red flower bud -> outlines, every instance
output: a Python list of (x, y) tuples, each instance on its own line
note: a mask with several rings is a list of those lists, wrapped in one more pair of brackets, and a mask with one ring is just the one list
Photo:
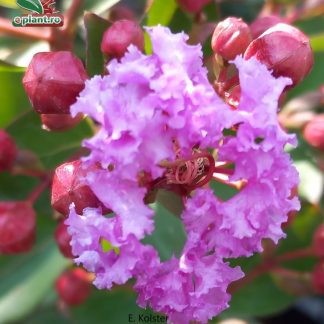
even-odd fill
[(86, 170), (82, 169), (81, 160), (76, 161), (70, 162), (60, 165), (55, 171), (52, 187), (52, 193), (51, 202), (54, 209), (66, 216), (69, 214), (69, 207), (71, 203), (75, 204), (76, 211), (78, 214), (82, 214), (84, 208), (91, 207), (95, 208), (102, 207), (105, 214), (109, 212), (98, 199), (89, 187), (81, 180), (86, 174)]
[(243, 54), (246, 49), (252, 40), (249, 27), (243, 20), (234, 17), (230, 17), (218, 23), (214, 31), (211, 44), (213, 51), (217, 54), (221, 56), (226, 60), (233, 60), (238, 54)]
[(296, 28), (289, 25), (280, 23), (267, 30), (249, 45), (244, 55), (245, 60), (254, 56), (261, 62), (273, 71), (274, 77), (283, 76), (291, 78), (294, 86), (303, 80), (310, 71), (313, 65), (314, 60), (308, 37)]
[(15, 144), (12, 138), (2, 129), (0, 129), (0, 172), (5, 171), (11, 169), (12, 166), (16, 158), (17, 154), (17, 149)]
[(303, 131), (303, 135), (306, 141), (312, 146), (320, 150), (324, 150), (324, 114), (320, 114), (320, 115), (315, 116), (311, 121), (307, 123)]
[(0, 202), (0, 253), (5, 254), (14, 254), (27, 252), (31, 249), (34, 242), (35, 236), (36, 217), (33, 209), (31, 203), (27, 202)]
[(70, 129), (76, 126), (83, 119), (83, 115), (82, 114), (78, 114), (77, 116), (73, 118), (73, 117), (67, 114), (42, 114), (41, 117), (42, 125), (43, 129), (47, 130), (48, 131), (56, 131), (56, 132), (69, 130)]
[(312, 273), (312, 284), (315, 292), (319, 293), (320, 294), (324, 294), (324, 260), (322, 260), (316, 265)]
[(23, 84), (33, 107), (39, 114), (69, 114), (70, 106), (75, 102), (77, 97), (81, 90), (83, 90), (85, 81), (88, 77), (81, 61), (70, 52), (66, 51), (58, 52), (47, 52), (35, 54), (27, 69), (23, 80)]
[(324, 258), (324, 224), (321, 224), (317, 229), (314, 234), (313, 237), (313, 246), (314, 254), (319, 257)]
[(141, 28), (135, 21), (129, 20), (120, 20), (113, 23), (105, 32), (102, 39), (101, 46), (101, 51), (108, 56), (119, 59), (124, 56), (126, 52), (128, 47), (132, 44), (138, 47), (138, 49), (142, 51), (144, 48), (144, 34)]
[(253, 40), (254, 39), (258, 37), (264, 32), (268, 29), (279, 23), (283, 23), (284, 21), (283, 19), (277, 16), (269, 15), (271, 16), (266, 16), (258, 18), (250, 24), (250, 28)]
[(91, 275), (84, 270), (80, 268), (76, 268), (71, 270), (67, 270), (60, 275), (55, 284), (56, 291), (60, 299), (69, 305), (79, 305), (83, 303), (89, 296), (91, 292), (91, 283), (90, 279)]
[(59, 248), (59, 249), (63, 256), (67, 258), (74, 258), (72, 251), (71, 244), (70, 246), (71, 237), (67, 230), (68, 226), (64, 224), (64, 221), (61, 221), (58, 225), (55, 232), (55, 239)]
[(210, 0), (177, 0), (179, 6), (185, 11), (191, 13), (197, 13), (201, 12), (204, 6), (205, 6), (212, 1)]

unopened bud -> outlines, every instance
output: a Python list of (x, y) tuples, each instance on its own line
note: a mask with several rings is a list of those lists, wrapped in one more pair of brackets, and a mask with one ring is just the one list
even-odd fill
[(258, 37), (268, 29), (279, 23), (283, 23), (284, 21), (283, 19), (277, 16), (271, 15), (270, 16), (266, 16), (258, 18), (250, 24), (250, 28), (253, 40), (254, 39)]
[(59, 249), (63, 256), (67, 258), (74, 258), (74, 256), (72, 252), (72, 248), (70, 244), (71, 239), (71, 235), (69, 234), (67, 230), (68, 226), (64, 224), (64, 221), (61, 221), (58, 225), (55, 231), (55, 239), (59, 248)]
[(315, 116), (311, 121), (307, 123), (303, 131), (303, 135), (305, 140), (312, 146), (320, 150), (324, 150), (324, 114), (320, 114), (320, 115)]
[(103, 205), (95, 195), (88, 185), (85, 184), (83, 179), (86, 175), (86, 171), (82, 167), (81, 161), (77, 160), (77, 161), (70, 162), (60, 165), (56, 170), (53, 178), (51, 202), (54, 209), (66, 216), (69, 214), (69, 208), (72, 202), (74, 203), (77, 214), (82, 214), (84, 208), (90, 207), (95, 208), (102, 207), (105, 214), (109, 212)]
[(91, 275), (84, 270), (80, 268), (74, 268), (76, 269), (67, 270), (60, 275), (55, 284), (56, 291), (60, 299), (68, 305), (74, 306), (82, 304), (89, 296), (91, 292), (91, 283), (90, 279)]
[(45, 52), (35, 54), (27, 69), (23, 80), (23, 84), (33, 107), (39, 114), (69, 114), (71, 105), (75, 102), (78, 95), (84, 88), (85, 81), (88, 77), (81, 61), (72, 53), (68, 51), (61, 51), (57, 52)]
[(251, 43), (248, 47), (244, 55), (245, 60), (253, 57), (253, 56), (268, 67), (268, 69), (272, 70), (275, 77), (284, 76), (292, 79), (294, 86), (301, 82), (310, 71), (314, 62), (312, 49), (311, 48), (308, 37), (296, 28), (286, 24), (280, 23), (267, 30)]
[(27, 202), (0, 202), (0, 253), (5, 254), (15, 254), (27, 252), (31, 249), (35, 239), (35, 235), (36, 217), (33, 209), (31, 203)]
[(317, 264), (313, 270), (312, 275), (312, 282), (314, 291), (320, 294), (324, 294), (324, 259)]
[(191, 13), (197, 13), (201, 12), (205, 5), (206, 6), (209, 2), (210, 4), (211, 0), (177, 0), (179, 6), (185, 11)]
[(43, 129), (47, 130), (48, 131), (56, 131), (54, 132), (64, 131), (68, 130), (76, 126), (83, 118), (83, 114), (79, 114), (75, 117), (70, 116), (72, 115), (66, 114), (42, 114), (41, 117), (42, 125)]
[(102, 39), (101, 46), (101, 51), (107, 56), (120, 59), (126, 53), (127, 49), (131, 44), (135, 45), (141, 52), (144, 48), (144, 35), (143, 31), (139, 25), (135, 21), (126, 19), (114, 22), (105, 32)]
[(212, 48), (215, 53), (221, 56), (226, 60), (233, 60), (238, 54), (243, 54), (246, 49), (252, 40), (249, 27), (242, 19), (237, 18), (233, 17), (230, 17), (218, 23), (214, 31), (212, 38)]
[(0, 172), (10, 170), (17, 156), (17, 149), (15, 143), (11, 137), (7, 134), (7, 132), (2, 129), (0, 129)]

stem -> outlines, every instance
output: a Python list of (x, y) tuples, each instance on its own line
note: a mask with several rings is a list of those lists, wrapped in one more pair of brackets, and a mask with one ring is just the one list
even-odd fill
[(312, 247), (307, 247), (299, 250), (291, 251), (279, 256), (275, 256), (274, 258), (270, 259), (266, 259), (254, 269), (248, 273), (247, 273), (245, 277), (231, 285), (229, 292), (232, 293), (242, 288), (247, 284), (254, 280), (258, 277), (271, 271), (279, 272), (283, 273), (283, 270), (287, 274), (297, 273), (293, 271), (295, 270), (284, 269), (280, 267), (280, 263), (300, 258), (314, 256)]
[(284, 262), (292, 260), (299, 258), (310, 257), (314, 255), (312, 247), (306, 247), (308, 248), (304, 248), (297, 250), (288, 252), (282, 255), (273, 258), (278, 263)]
[(16, 37), (18, 37), (33, 40), (37, 40), (50, 41), (50, 33), (51, 33), (49, 29), (44, 27), (42, 29), (34, 27), (20, 27), (18, 28), (13, 26), (11, 21), (8, 19), (0, 17), (0, 32)]
[(73, 33), (76, 23), (76, 21), (79, 15), (79, 13), (84, 1), (82, 0), (73, 0), (72, 4), (66, 12), (64, 16), (64, 19), (65, 23), (62, 29), (64, 30), (62, 31), (67, 31), (69, 34), (72, 30)]
[(25, 169), (27, 170), (15, 170), (11, 173), (14, 175), (23, 175), (32, 177), (43, 178), (48, 175), (48, 173), (47, 171), (35, 170), (29, 169), (31, 170)]
[(36, 187), (32, 192), (27, 199), (30, 203), (34, 204), (39, 197), (45, 189), (49, 186), (50, 182), (50, 177), (45, 177)]

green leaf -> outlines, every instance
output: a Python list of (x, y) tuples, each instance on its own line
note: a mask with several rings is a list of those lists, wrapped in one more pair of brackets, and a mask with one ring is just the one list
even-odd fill
[(239, 17), (246, 21), (246, 22), (250, 22), (254, 20), (256, 18), (264, 4), (264, 0), (239, 0), (241, 1), (233, 0), (226, 0), (228, 1), (224, 1), (220, 2), (220, 8), (221, 18), (225, 18), (229, 16), (234, 16)]
[(7, 279), (1, 280), (0, 287), (0, 305), (1, 323), (7, 323), (17, 321), (22, 319), (32, 311), (43, 300), (47, 293), (51, 288), (56, 278), (67, 265), (69, 261), (61, 256), (53, 241), (50, 244), (34, 254), (30, 254), (20, 266), (1, 268), (1, 277)]
[(24, 70), (23, 68), (0, 66), (0, 88), (1, 86), (0, 97), (1, 106), (0, 113), (0, 127), (5, 127), (11, 122), (22, 112), (28, 109), (30, 106), (27, 96), (23, 88), (22, 83), (22, 78), (24, 74)]
[(263, 316), (272, 315), (281, 311), (282, 311), (291, 305), (295, 299), (294, 297), (284, 292), (277, 287), (269, 275), (263, 275), (233, 294), (230, 303), (230, 308), (225, 311), (220, 317), (234, 317), (238, 318), (242, 316)]
[[(177, 5), (175, 0), (154, 0), (154, 1), (148, 12), (147, 16), (146, 25), (148, 26), (152, 26), (160, 24), (166, 26), (168, 25), (172, 18), (177, 8)], [(148, 34), (145, 34), (145, 50), (148, 54), (152, 52), (152, 46)]]
[(40, 14), (43, 14), (44, 10), (42, 4), (39, 0), (17, 0), (17, 4), (24, 9)]
[(35, 153), (40, 159), (46, 168), (53, 168), (73, 154), (80, 146), (83, 139), (90, 137), (93, 133), (90, 122), (87, 120), (82, 121), (77, 127), (65, 132), (48, 132), (42, 129), (40, 119), (38, 115), (34, 111), (30, 110), (22, 115), (7, 128), (8, 132), (13, 136), (19, 148), (27, 149)]
[(310, 40), (313, 51), (318, 52), (324, 52), (324, 33), (319, 33), (321, 34), (314, 35), (310, 37)]
[(101, 323), (130, 323), (129, 318), (130, 313), (136, 321), (135, 323), (138, 323), (138, 316), (143, 314), (144, 315), (155, 314), (149, 309), (142, 309), (137, 306), (136, 301), (136, 294), (129, 285), (122, 287), (118, 287), (109, 292), (110, 291), (94, 291), (91, 297), (82, 307), (76, 308), (73, 311), (73, 317), (78, 324)]
[(175, 0), (154, 0), (154, 1), (148, 12), (147, 16), (147, 20), (146, 24), (149, 26), (153, 26), (159, 24), (164, 25), (168, 25), (172, 18), (177, 8), (177, 5)]
[[(287, 236), (287, 238), (280, 241), (279, 245), (276, 251), (276, 254), (279, 255), (292, 251), (309, 247), (312, 244), (313, 234), (315, 230), (323, 220), (319, 213), (318, 209), (310, 204), (303, 202), (301, 210), (295, 217), (292, 223), (285, 229)], [(300, 271), (311, 271), (316, 261), (315, 258), (310, 257), (308, 258), (302, 258), (285, 262), (285, 266)]]
[(101, 51), (101, 42), (104, 31), (110, 26), (110, 23), (106, 20), (90, 12), (86, 12), (84, 15), (84, 22), (86, 33), (86, 61), (87, 71), (90, 77), (94, 75), (101, 75), (104, 71), (104, 58)]
[(159, 202), (150, 206), (156, 211), (154, 218), (155, 225), (155, 229), (152, 235), (144, 239), (144, 243), (153, 245), (158, 251), (161, 259), (166, 260), (170, 258), (174, 255), (179, 256), (183, 248), (186, 239), (186, 235), (184, 230), (183, 225), (179, 218), (175, 216), (169, 211)]
[(0, 6), (4, 7), (13, 8), (19, 8), (16, 2), (16, 0), (0, 0)]

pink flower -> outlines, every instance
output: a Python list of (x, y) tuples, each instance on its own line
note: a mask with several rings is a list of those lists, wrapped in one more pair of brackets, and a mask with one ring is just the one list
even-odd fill
[[(67, 222), (72, 239), (72, 252), (78, 257), (74, 260), (96, 275), (95, 285), (99, 288), (111, 288), (113, 284), (122, 284), (132, 277), (136, 279), (135, 287), (139, 295), (138, 302), (141, 307), (151, 306), (154, 310), (166, 313), (172, 322), (187, 323), (191, 320), (206, 322), (226, 308), (230, 299), (227, 288), (230, 283), (243, 277), (239, 267), (231, 268), (223, 258), (249, 256), (262, 250), (261, 241), (267, 237), (276, 242), (284, 236), (280, 226), (286, 221), (288, 212), (299, 208), (298, 198), (291, 198), (291, 191), (298, 183), (298, 175), (283, 147), (288, 143), (295, 144), (295, 137), (287, 134), (280, 128), (277, 118), (278, 99), (282, 91), (291, 81), (285, 78), (274, 78), (264, 65), (253, 59), (246, 61), (239, 57), (234, 62), (239, 71), (241, 91), (240, 106), (234, 111), (218, 97), (207, 79), (207, 73), (202, 64), (201, 47), (186, 44), (188, 36), (184, 34), (173, 34), (166, 28), (159, 26), (148, 29), (153, 45), (153, 55), (145, 56), (132, 45), (119, 63), (115, 59), (108, 65), (109, 75), (90, 79), (77, 101), (71, 108), (72, 114), (86, 113), (100, 124), (98, 134), (83, 143), (92, 153), (82, 162), (89, 168), (85, 180), (100, 201), (114, 213), (105, 217), (99, 209), (85, 209), (82, 215), (77, 215), (72, 207)], [(186, 197), (187, 203), (181, 216), (187, 235), (187, 241), (179, 259), (174, 258), (162, 263), (154, 248), (140, 241), (154, 231), (154, 212), (148, 205), (152, 192), (163, 188)], [(233, 185), (239, 183), (240, 190), (234, 197), (222, 202), (207, 185), (212, 178)], [(108, 242), (111, 248), (106, 252), (101, 242)], [(226, 135), (231, 128), (232, 135)]]

